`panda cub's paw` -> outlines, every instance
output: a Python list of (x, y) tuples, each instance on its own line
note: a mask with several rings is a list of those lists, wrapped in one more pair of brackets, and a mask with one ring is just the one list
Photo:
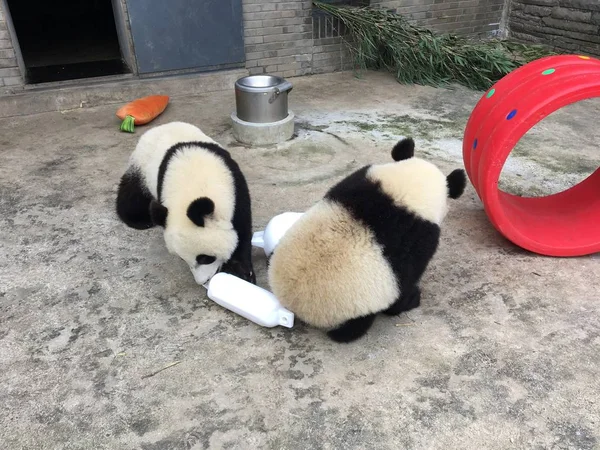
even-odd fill
[(420, 306), (421, 295), (421, 291), (419, 287), (415, 287), (408, 295), (401, 295), (399, 299), (391, 306), (386, 310), (382, 313), (390, 316), (397, 315), (403, 312), (416, 308)]
[(337, 328), (327, 332), (328, 337), (334, 341), (340, 343), (350, 343), (364, 336), (372, 325), (375, 319), (375, 314), (368, 314), (370, 315), (363, 316), (353, 319), (347, 321)]
[(256, 277), (253, 268), (251, 264), (245, 264), (239, 261), (235, 260), (230, 260), (222, 266), (220, 271), (226, 273), (230, 274), (253, 284), (256, 284)]
[(420, 306), (421, 298), (421, 291), (419, 287), (415, 287), (410, 295), (405, 299), (404, 303), (404, 307), (405, 307), (404, 311), (407, 311), (416, 308)]

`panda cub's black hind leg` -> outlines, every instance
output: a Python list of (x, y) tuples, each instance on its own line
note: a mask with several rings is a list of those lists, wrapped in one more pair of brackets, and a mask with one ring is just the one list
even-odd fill
[(122, 177), (119, 184), (116, 202), (116, 212), (120, 219), (127, 225), (132, 228), (140, 230), (148, 229), (153, 227), (153, 223), (150, 214), (149, 207), (152, 197), (145, 188), (140, 174), (135, 171), (127, 171)]
[(420, 306), (421, 294), (421, 289), (417, 286), (405, 295), (403, 294), (397, 299), (395, 303), (382, 313), (390, 316), (397, 315), (403, 312), (416, 308)]
[(330, 330), (327, 334), (330, 338), (336, 342), (343, 343), (348, 343), (356, 340), (364, 336), (372, 325), (375, 319), (375, 314), (369, 314), (371, 315), (364, 316), (346, 321), (346, 322), (336, 329)]

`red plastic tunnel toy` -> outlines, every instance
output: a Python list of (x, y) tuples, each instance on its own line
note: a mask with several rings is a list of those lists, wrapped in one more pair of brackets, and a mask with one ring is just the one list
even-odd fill
[(495, 228), (509, 240), (527, 250), (549, 256), (579, 256), (600, 252), (600, 168), (582, 182), (565, 191), (545, 197), (520, 197), (498, 190), (498, 181), (505, 162), (515, 145), (524, 134), (545, 117), (563, 107), (581, 100), (600, 96), (600, 61), (586, 56), (569, 55), (547, 57), (532, 62), (508, 74), (483, 95), (470, 116), (464, 135), (463, 156), (465, 167), (469, 177), (484, 205), (485, 211)]

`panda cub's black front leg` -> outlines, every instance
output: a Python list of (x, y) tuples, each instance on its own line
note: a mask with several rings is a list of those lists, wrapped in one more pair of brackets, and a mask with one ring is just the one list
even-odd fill
[(392, 316), (393, 315), (397, 315), (403, 312), (416, 308), (420, 306), (421, 292), (419, 286), (415, 286), (409, 291), (400, 295), (396, 302), (390, 306), (387, 310), (383, 311), (384, 314)]
[(253, 266), (251, 256), (251, 241), (248, 239), (244, 239), (239, 243), (238, 247), (229, 260), (222, 266), (221, 271), (235, 276), (256, 285), (256, 277)]
[(235, 259), (231, 259), (222, 266), (220, 271), (226, 273), (230, 274), (249, 282), (256, 285), (256, 277), (253, 268), (252, 264), (248, 262), (244, 262)]
[(239, 239), (237, 247), (229, 259), (222, 267), (220, 271), (223, 272), (228, 273), (256, 285), (256, 277), (253, 266), (252, 259), (252, 245), (251, 241), (252, 237), (251, 227), (245, 227), (240, 231), (238, 231)]
[(129, 227), (140, 230), (145, 230), (154, 227), (149, 208), (152, 200), (152, 197), (145, 187), (140, 172), (130, 168), (122, 177), (118, 186), (116, 202), (116, 212), (121, 221), (125, 223)]

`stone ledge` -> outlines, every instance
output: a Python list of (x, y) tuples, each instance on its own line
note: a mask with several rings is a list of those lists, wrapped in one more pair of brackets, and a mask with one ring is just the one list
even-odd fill
[(586, 11), (600, 11), (600, 2), (593, 0), (560, 0), (559, 5), (564, 7), (583, 10)]
[(580, 33), (594, 35), (598, 35), (598, 26), (590, 24), (576, 22), (568, 20), (555, 19), (550, 17), (545, 17), (542, 21), (545, 26), (557, 29), (562, 30), (572, 31)]
[(267, 123), (252, 123), (244, 121), (238, 118), (234, 111), (231, 116), (234, 138), (242, 143), (253, 146), (272, 145), (282, 143), (292, 138), (294, 131), (294, 122), (295, 116), (293, 112), (289, 111), (287, 117), (277, 122)]
[(512, 20), (509, 29), (523, 33), (533, 33), (533, 32), (546, 37), (550, 41), (553, 36), (564, 36), (581, 41), (582, 45), (586, 43), (595, 44), (600, 44), (600, 37), (596, 34), (589, 34), (547, 26), (541, 26), (528, 22), (517, 20)]
[(553, 8), (549, 7), (540, 6), (532, 5), (526, 5), (523, 9), (524, 13), (540, 17), (544, 17), (548, 16), (553, 12)]
[(574, 21), (576, 22), (591, 23), (592, 13), (591, 11), (574, 10), (570, 9), (561, 7), (556, 7), (552, 9), (551, 16), (556, 19), (560, 19)]
[(521, 3), (525, 5), (548, 6), (556, 6), (559, 4), (558, 0), (519, 0), (519, 3)]
[(137, 98), (149, 95), (161, 94), (173, 97), (191, 96), (231, 89), (233, 94), (235, 80), (249, 74), (245, 68), (200, 74), (171, 76), (158, 78), (131, 79), (92, 84), (83, 82), (66, 87), (50, 87), (42, 89), (29, 89), (10, 95), (0, 96), (0, 118), (74, 109), (113, 104), (124, 104)]

